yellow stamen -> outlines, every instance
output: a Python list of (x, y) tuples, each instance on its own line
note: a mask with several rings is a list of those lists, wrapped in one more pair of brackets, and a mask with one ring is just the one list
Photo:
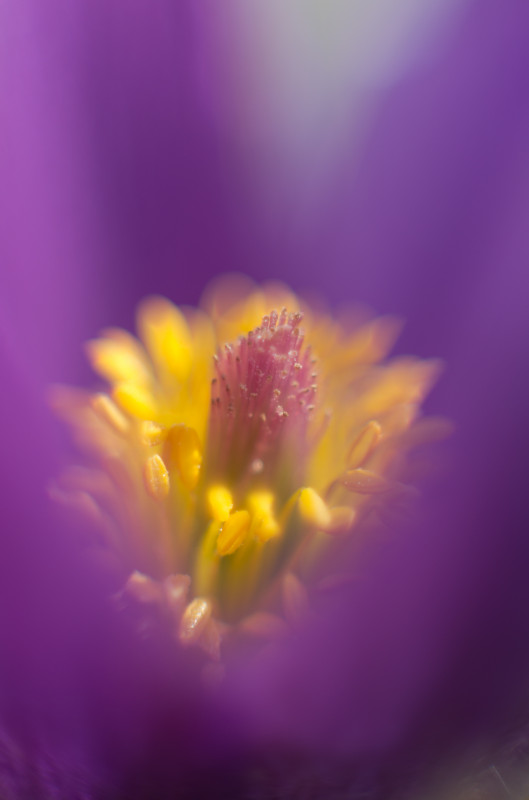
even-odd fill
[(113, 397), (117, 404), (125, 411), (133, 416), (144, 420), (156, 416), (157, 410), (155, 401), (151, 393), (147, 390), (135, 384), (117, 384), (113, 391)]
[(247, 504), (252, 516), (251, 532), (257, 539), (263, 543), (277, 536), (280, 532), (280, 527), (274, 515), (273, 509), (274, 501), (274, 495), (268, 491), (257, 491), (251, 493), (247, 499)]
[(189, 645), (198, 641), (204, 632), (211, 615), (212, 611), (211, 603), (205, 598), (197, 597), (186, 608), (182, 616), (179, 631), (179, 638), (182, 644)]
[(207, 497), (207, 505), (210, 516), (215, 520), (221, 522), (225, 522), (228, 518), (233, 508), (234, 503), (232, 494), (225, 486), (213, 486), (208, 490)]
[(86, 346), (89, 359), (94, 369), (102, 376), (113, 383), (144, 382), (149, 379), (148, 371), (142, 350), (135, 339), (124, 331), (118, 330), (109, 330), (104, 338), (89, 341)]
[(250, 513), (246, 510), (239, 510), (230, 515), (223, 525), (218, 537), (217, 544), (217, 551), (219, 555), (224, 556), (234, 553), (245, 541), (250, 525)]
[(265, 639), (279, 635), (306, 613), (309, 589), (321, 580), (326, 566), (340, 561), (340, 539), (365, 518), (371, 526), (408, 513), (412, 494), (402, 482), (420, 468), (419, 459), (409, 458), (412, 448), (445, 435), (448, 425), (442, 420), (420, 420), (420, 405), (438, 370), (438, 364), (408, 357), (383, 362), (398, 329), (393, 319), (369, 320), (364, 313), (348, 313), (345, 326), (335, 316), (309, 308), (279, 283), (252, 290), (236, 278), (215, 288), (204, 308), (181, 311), (164, 298), (148, 298), (138, 309), (139, 338), (112, 328), (86, 346), (93, 368), (110, 383), (101, 393), (55, 389), (54, 405), (73, 428), (76, 442), (88, 453), (91, 467), (52, 489), (61, 501), (85, 510), (102, 543), (129, 573), (138, 567), (151, 573), (134, 572), (120, 599), (155, 603), (181, 643), (199, 645), (213, 662), (218, 659), (225, 629)]
[(141, 438), (144, 444), (151, 447), (156, 446), (163, 443), (167, 436), (167, 429), (164, 427), (152, 421), (147, 420), (142, 423), (141, 428)]
[(392, 484), (382, 477), (370, 471), (363, 469), (356, 469), (347, 472), (342, 475), (339, 480), (342, 485), (351, 492), (362, 494), (378, 494), (386, 492), (392, 488)]
[(193, 581), (194, 589), (197, 593), (209, 595), (213, 593), (215, 582), (217, 576), (219, 564), (219, 556), (217, 552), (217, 540), (220, 529), (220, 523), (212, 520), (203, 536), (199, 546), (195, 561), (195, 565), (193, 573)]
[(306, 522), (315, 527), (326, 529), (331, 522), (331, 513), (326, 503), (321, 497), (313, 488), (308, 487), (300, 490), (298, 501), (298, 505), (301, 516)]
[(167, 457), (170, 467), (175, 466), (185, 487), (190, 490), (195, 489), (199, 478), (202, 461), (202, 451), (197, 433), (193, 428), (182, 425), (175, 425), (170, 429), (166, 444)]
[(96, 395), (92, 398), (91, 405), (95, 412), (117, 432), (121, 434), (127, 433), (129, 426), (129, 422), (125, 416), (109, 396), (105, 394), (101, 393)]
[(162, 458), (157, 454), (149, 457), (145, 463), (144, 472), (144, 480), (147, 491), (152, 498), (157, 501), (162, 501), (168, 496), (170, 488), (169, 474)]
[(363, 428), (353, 442), (347, 455), (347, 464), (350, 470), (359, 467), (364, 463), (375, 448), (380, 439), (381, 433), (381, 427), (379, 423), (372, 420)]
[(189, 328), (184, 315), (171, 303), (162, 297), (148, 298), (140, 307), (138, 314), (138, 327), (153, 361), (161, 375), (167, 374), (173, 375), (180, 380), (186, 379), (191, 367), (193, 355), (191, 338)]

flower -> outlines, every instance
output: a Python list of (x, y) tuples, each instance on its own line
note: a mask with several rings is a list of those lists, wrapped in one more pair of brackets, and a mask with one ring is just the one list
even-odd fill
[(239, 635), (273, 638), (304, 615), (312, 583), (349, 578), (335, 556), (344, 552), (344, 543), (377, 517), (388, 520), (404, 512), (414, 492), (401, 481), (410, 477), (409, 452), (429, 438), (444, 433), (442, 420), (417, 420), (422, 400), (436, 376), (437, 364), (407, 357), (385, 362), (399, 325), (393, 319), (372, 320), (352, 309), (340, 321), (304, 303), (280, 284), (255, 288), (236, 277), (221, 279), (206, 293), (205, 308), (180, 310), (165, 298), (149, 298), (139, 306), (137, 323), (140, 341), (121, 329), (109, 329), (86, 346), (94, 370), (109, 383), (109, 392), (89, 393), (56, 388), (55, 404), (73, 425), (76, 439), (92, 459), (88, 466), (68, 470), (55, 496), (96, 518), (106, 546), (128, 579), (120, 599), (125, 605), (133, 600), (164, 615), (181, 645), (199, 644), (213, 661), (220, 660), (221, 642)]
[[(491, 731), (510, 711), (527, 670), (527, 504), (525, 499), (527, 314), (527, 5), (476, 0), (414, 68), (378, 92), (376, 114), (363, 127), (362, 149), (354, 149), (347, 120), (356, 113), (349, 92), (338, 100), (345, 126), (331, 141), (332, 163), (321, 168), (320, 135), (302, 149), (292, 134), (299, 166), (295, 182), (276, 140), (250, 141), (239, 123), (250, 67), (264, 72), (277, 61), (271, 47), (255, 62), (248, 56), (234, 72), (241, 81), (228, 87), (205, 56), (223, 35), (228, 61), (243, 37), (236, 27), (182, 3), (131, 4), (125, 20), (116, 1), (79, 3), (65, 15), (61, 4), (24, 1), (2, 5), (2, 106), (6, 147), (2, 148), (2, 377), (3, 381), (2, 558), (3, 725), (20, 741), (28, 764), (49, 763), (35, 752), (62, 752), (59, 795), (82, 794), (71, 763), (88, 763), (94, 784), (110, 777), (114, 796), (185, 793), (182, 776), (224, 769), (245, 777), (254, 795), (278, 795), (277, 787), (326, 796), (379, 785), (383, 797), (421, 772), (422, 765), (462, 750), (468, 736)], [(42, 491), (68, 447), (42, 404), (43, 383), (67, 379), (86, 384), (79, 357), (81, 342), (107, 323), (131, 328), (130, 312), (141, 296), (154, 291), (192, 304), (213, 274), (230, 269), (248, 272), (258, 280), (277, 277), (337, 301), (345, 298), (366, 301), (380, 312), (398, 311), (407, 321), (398, 350), (442, 357), (448, 367), (429, 407), (456, 420), (450, 470), (436, 490), (425, 492), (420, 523), (381, 545), (371, 541), (355, 570), (356, 581), (330, 603), (322, 616), (258, 664), (244, 660), (222, 687), (228, 717), (194, 684), (194, 675), (160, 647), (140, 648), (113, 626), (103, 598), (108, 588), (76, 553), (83, 526), (56, 522)], [(252, 83), (253, 109), (261, 108), (259, 87)], [(245, 772), (249, 747), (257, 770)], [(325, 129), (328, 116), (312, 113)], [(296, 107), (296, 91), (284, 108)]]

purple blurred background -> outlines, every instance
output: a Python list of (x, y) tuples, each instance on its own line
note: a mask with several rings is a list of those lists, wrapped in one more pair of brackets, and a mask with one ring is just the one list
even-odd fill
[[(0, 581), (2, 655), (0, 708), (5, 728), (5, 795), (39, 797), (38, 778), (19, 777), (28, 765), (57, 784), (57, 796), (73, 797), (94, 780), (113, 796), (137, 796), (177, 780), (193, 783), (199, 755), (205, 776), (224, 777), (228, 797), (245, 790), (269, 753), (277, 772), (296, 773), (330, 797), (330, 781), (389, 790), (478, 734), (487, 742), (509, 725), (529, 669), (529, 547), (525, 476), (527, 409), (529, 202), (529, 8), (523, 0), (471, 0), (449, 4), (373, 2), (371, 15), (358, 3), (261, 3), (249, 8), (234, 0), (221, 10), (214, 3), (89, 1), (13, 0), (0, 6), (0, 342), (2, 365), (3, 452)], [(83, 562), (80, 532), (63, 524), (46, 500), (45, 486), (68, 456), (67, 436), (45, 408), (44, 390), (51, 381), (90, 383), (81, 344), (105, 325), (133, 325), (135, 304), (147, 293), (161, 292), (178, 303), (196, 303), (209, 278), (233, 269), (321, 294), (333, 303), (360, 301), (407, 319), (397, 351), (443, 358), (446, 370), (427, 407), (456, 421), (456, 435), (442, 450), (450, 469), (425, 496), (419, 525), (362, 554), (361, 579), (313, 628), (268, 664), (240, 664), (221, 704), (208, 704), (187, 668), (162, 640), (140, 648), (108, 613), (105, 582)], [(255, 797), (268, 791), (266, 779), (256, 779)], [(308, 761), (325, 773), (303, 777)]]

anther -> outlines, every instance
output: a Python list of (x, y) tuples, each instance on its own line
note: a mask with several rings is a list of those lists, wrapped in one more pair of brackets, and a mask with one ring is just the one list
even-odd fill
[(129, 422), (125, 416), (110, 397), (105, 394), (101, 393), (94, 396), (91, 401), (92, 407), (97, 414), (118, 433), (126, 433), (129, 427)]
[(325, 530), (329, 525), (331, 521), (331, 514), (327, 505), (318, 493), (312, 488), (308, 487), (300, 490), (298, 500), (298, 505), (300, 513), (303, 519), (311, 525)]
[(221, 556), (229, 555), (235, 552), (245, 541), (250, 525), (250, 515), (248, 511), (244, 510), (239, 510), (230, 515), (222, 527), (217, 540), (217, 553)]
[(378, 494), (386, 492), (393, 488), (391, 483), (382, 477), (370, 471), (360, 468), (345, 472), (338, 480), (349, 491), (361, 494)]
[(212, 612), (211, 603), (207, 600), (203, 598), (195, 598), (186, 608), (182, 616), (179, 631), (179, 638), (181, 643), (185, 645), (190, 645), (198, 641), (206, 628)]
[(207, 500), (208, 510), (212, 518), (219, 522), (225, 522), (229, 516), (234, 504), (233, 497), (230, 491), (225, 486), (212, 486), (207, 493)]
[(273, 509), (274, 501), (274, 495), (268, 491), (255, 491), (248, 496), (247, 503), (252, 515), (251, 533), (263, 543), (279, 535), (280, 531), (280, 527), (275, 517)]
[(186, 489), (193, 490), (196, 486), (199, 478), (202, 461), (202, 452), (197, 433), (193, 428), (182, 425), (177, 425), (172, 427), (168, 435), (164, 452), (167, 458), (170, 470), (175, 466)]
[(169, 474), (163, 460), (160, 455), (156, 454), (149, 457), (145, 463), (144, 470), (144, 481), (147, 492), (156, 501), (162, 501), (168, 496), (170, 488)]
[(381, 433), (381, 429), (380, 425), (377, 421), (371, 420), (359, 433), (350, 446), (347, 456), (347, 465), (351, 470), (361, 466), (368, 458), (376, 447), (380, 439)]
[(161, 444), (165, 439), (167, 435), (167, 429), (164, 427), (152, 421), (144, 421), (141, 426), (140, 433), (141, 439), (144, 444), (151, 447)]

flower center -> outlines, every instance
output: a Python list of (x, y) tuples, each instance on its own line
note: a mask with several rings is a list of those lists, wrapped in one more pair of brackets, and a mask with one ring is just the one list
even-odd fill
[[(219, 288), (210, 315), (195, 309), (184, 313), (163, 298), (149, 298), (139, 309), (140, 341), (122, 330), (110, 329), (87, 347), (93, 367), (111, 388), (96, 394), (64, 389), (55, 392), (56, 406), (68, 420), (87, 459), (84, 466), (70, 469), (54, 489), (56, 497), (88, 513), (97, 526), (100, 545), (120, 566), (121, 602), (164, 616), (183, 646), (198, 644), (212, 660), (220, 658), (221, 643), (234, 636), (274, 637), (303, 616), (313, 587), (340, 573), (339, 549), (361, 520), (386, 519), (403, 511), (411, 495), (401, 480), (412, 445), (433, 435), (426, 421), (415, 424), (421, 401), (435, 374), (437, 365), (412, 359), (383, 362), (394, 333), (391, 321), (368, 321), (348, 331), (325, 315), (287, 311), (300, 303), (283, 288), (278, 312), (264, 313), (279, 300), (276, 286), (270, 303), (265, 291), (256, 290), (222, 314), (223, 293)], [(305, 345), (301, 321), (307, 329), (310, 347)]]

